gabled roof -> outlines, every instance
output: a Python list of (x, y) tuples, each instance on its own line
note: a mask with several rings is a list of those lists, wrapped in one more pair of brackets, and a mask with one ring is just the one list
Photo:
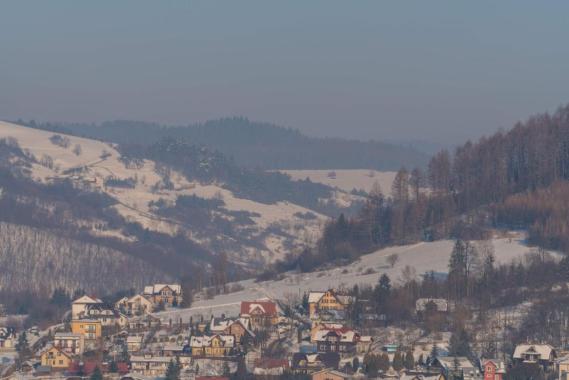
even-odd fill
[(309, 294), (308, 298), (308, 302), (311, 303), (317, 303), (322, 297), (325, 293), (326, 292), (320, 291), (311, 291)]
[(229, 319), (231, 318), (212, 318), (210, 322), (210, 331), (213, 333), (221, 333), (234, 324), (240, 324), (243, 328), (249, 335), (254, 337), (255, 335), (251, 330), (249, 320), (245, 318)]
[[(440, 356), (435, 359), (441, 364), (441, 366), (448, 370), (449, 369), (453, 369), (455, 366), (455, 357), (450, 356), (446, 357), (440, 357)], [(456, 359), (458, 363), (458, 367), (461, 369), (469, 369), (476, 368), (476, 366), (466, 357), (456, 357)]]
[(178, 294), (181, 294), (181, 286), (178, 284), (153, 284), (155, 285), (146, 286), (144, 289), (144, 294), (147, 295), (152, 295), (159, 294), (165, 287), (169, 287), (170, 289)]
[(555, 352), (553, 347), (547, 344), (521, 344), (516, 346), (513, 357), (515, 359), (523, 359), (522, 355), (527, 354), (538, 354), (542, 360), (549, 360), (552, 355), (554, 356)]
[(482, 361), (483, 367), (484, 372), (485, 368), (490, 364), (491, 364), (496, 368), (496, 372), (499, 373), (505, 373), (506, 371), (506, 365), (504, 361), (503, 360), (491, 358), (492, 359), (485, 359)]
[(339, 302), (345, 305), (349, 304), (351, 301), (351, 297), (347, 295), (338, 294), (334, 289), (330, 289), (326, 291), (312, 291), (309, 293), (308, 300), (309, 303), (315, 303), (319, 302), (322, 297), (328, 292), (332, 294), (338, 301)]
[(48, 346), (43, 350), (41, 351), (40, 355), (43, 355), (53, 350), (58, 352), (65, 356), (69, 359), (72, 359), (71, 355), (67, 353), (58, 347), (54, 346), (50, 345), (52, 346)]
[(74, 304), (101, 304), (104, 302), (103, 301), (96, 297), (88, 296), (89, 295), (85, 295), (81, 297), (72, 302)]
[(135, 302), (140, 301), (144, 303), (144, 302), (150, 305), (152, 304), (152, 302), (142, 294), (137, 294), (127, 299), (126, 298), (126, 302)]
[(255, 314), (273, 317), (277, 317), (277, 307), (275, 303), (271, 301), (242, 301), (241, 304), (240, 313), (242, 317), (246, 317)]

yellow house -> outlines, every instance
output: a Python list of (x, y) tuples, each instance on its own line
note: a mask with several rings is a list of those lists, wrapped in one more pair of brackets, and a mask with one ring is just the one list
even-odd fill
[(192, 356), (199, 357), (223, 357), (232, 355), (235, 344), (235, 337), (231, 335), (215, 335), (211, 336), (191, 336), (190, 345), (192, 352)]
[(85, 340), (93, 341), (101, 338), (102, 334), (102, 325), (100, 320), (88, 319), (80, 319), (76, 320), (72, 320), (71, 325), (72, 333), (76, 334), (80, 334), (84, 336)]
[(45, 351), (41, 355), (41, 366), (49, 366), (55, 369), (61, 369), (61, 370), (69, 368), (70, 364), (71, 364), (72, 360), (71, 356), (60, 349), (56, 347), (52, 347)]
[(558, 362), (558, 378), (561, 379), (565, 379), (569, 378), (569, 358), (566, 358)]
[(342, 295), (336, 293), (332, 288), (324, 292), (310, 292), (308, 297), (309, 309), (310, 318), (316, 318), (320, 311), (330, 310), (345, 311), (351, 302), (351, 297)]

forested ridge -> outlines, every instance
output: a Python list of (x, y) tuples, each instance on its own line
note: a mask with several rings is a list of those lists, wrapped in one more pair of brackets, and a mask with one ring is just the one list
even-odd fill
[(17, 123), (56, 132), (98, 139), (123, 144), (151, 145), (167, 138), (184, 139), (195, 145), (204, 145), (234, 159), (237, 164), (249, 168), (272, 169), (363, 169), (396, 170), (401, 166), (424, 166), (428, 160), (428, 156), (411, 148), (377, 141), (362, 141), (337, 138), (322, 138), (306, 136), (296, 129), (282, 127), (267, 123), (251, 121), (242, 117), (231, 117), (185, 126), (164, 126), (152, 123), (120, 120), (94, 124), (60, 123), (38, 123), (34, 121), (17, 121)]
[[(353, 259), (363, 252), (368, 252), (389, 245), (452, 237), (468, 239), (485, 238), (487, 227), (528, 228), (530, 243), (553, 249), (567, 251), (569, 247), (568, 231), (569, 209), (569, 141), (569, 105), (551, 114), (540, 114), (517, 124), (509, 132), (500, 132), (475, 142), (469, 141), (452, 152), (444, 150), (433, 156), (426, 171), (400, 169), (388, 197), (378, 186), (371, 192), (365, 205), (356, 217), (350, 218), (342, 216), (328, 224), (317, 247), (291, 261), (307, 271), (325, 262)], [(428, 193), (420, 190), (424, 183), (429, 187)]]
[(55, 289), (64, 289), (70, 293), (81, 288), (102, 294), (106, 294), (130, 288), (139, 289), (149, 282), (169, 280), (173, 277), (142, 260), (107, 247), (96, 244), (86, 243), (57, 235), (45, 230), (0, 222), (0, 291), (26, 291), (50, 297)]
[(202, 183), (220, 183), (239, 197), (265, 203), (274, 203), (280, 201), (288, 201), (319, 211), (327, 211), (322, 209), (323, 205), (319, 202), (319, 198), (327, 198), (331, 196), (332, 189), (328, 186), (307, 180), (297, 181), (292, 181), (289, 176), (278, 172), (268, 172), (258, 169), (249, 169), (238, 166), (235, 162), (219, 152), (195, 145), (184, 139), (165, 138), (149, 146), (134, 144), (125, 144), (120, 147), (121, 153), (124, 157), (133, 157), (139, 159), (150, 159), (182, 172), (188, 180), (196, 180)]

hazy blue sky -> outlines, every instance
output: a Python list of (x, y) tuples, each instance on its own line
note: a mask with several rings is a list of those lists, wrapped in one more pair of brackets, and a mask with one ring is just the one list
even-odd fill
[(569, 1), (331, 1), (266, 1), (115, 1), (14, 1), (0, 2), (0, 119), (33, 118), (45, 121), (100, 121), (110, 119), (132, 119), (182, 124), (225, 116), (239, 115), (301, 129), (309, 134), (382, 139), (416, 138), (449, 143), (510, 127), (514, 122), (536, 112), (551, 110), (569, 101)]

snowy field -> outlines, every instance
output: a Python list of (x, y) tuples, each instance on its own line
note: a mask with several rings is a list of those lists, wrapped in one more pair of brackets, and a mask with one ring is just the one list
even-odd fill
[[(329, 270), (310, 273), (286, 273), (283, 280), (255, 283), (253, 279), (240, 282), (245, 290), (229, 294), (217, 296), (213, 299), (194, 302), (193, 308), (182, 310), (170, 310), (156, 315), (166, 320), (170, 318), (187, 320), (191, 316), (208, 318), (212, 315), (218, 316), (222, 314), (231, 315), (238, 315), (240, 300), (252, 300), (264, 298), (277, 299), (284, 299), (298, 297), (311, 290), (324, 290), (331, 288), (351, 287), (357, 284), (364, 284), (375, 285), (382, 273), (388, 274), (394, 283), (401, 281), (401, 272), (407, 265), (413, 268), (417, 276), (432, 271), (443, 273), (447, 272), (449, 259), (454, 243), (451, 239), (433, 242), (426, 242), (410, 245), (386, 248), (364, 256), (354, 263)], [(522, 260), (530, 252), (530, 248), (525, 243), (525, 234), (520, 232), (513, 232), (507, 237), (496, 237), (492, 240), (497, 264), (509, 263), (515, 260)], [(393, 254), (399, 255), (399, 261), (392, 267), (388, 264), (387, 257)]]
[[(304, 180), (308, 178), (313, 182), (319, 183), (338, 188), (344, 191), (349, 192), (354, 189), (361, 190), (368, 192), (376, 182), (379, 183), (384, 194), (389, 195), (391, 191), (391, 187), (396, 174), (396, 172), (382, 172), (374, 170), (360, 169), (351, 169), (347, 170), (280, 170), (280, 172), (287, 174), (294, 180)], [(333, 172), (335, 176), (329, 175)]]

